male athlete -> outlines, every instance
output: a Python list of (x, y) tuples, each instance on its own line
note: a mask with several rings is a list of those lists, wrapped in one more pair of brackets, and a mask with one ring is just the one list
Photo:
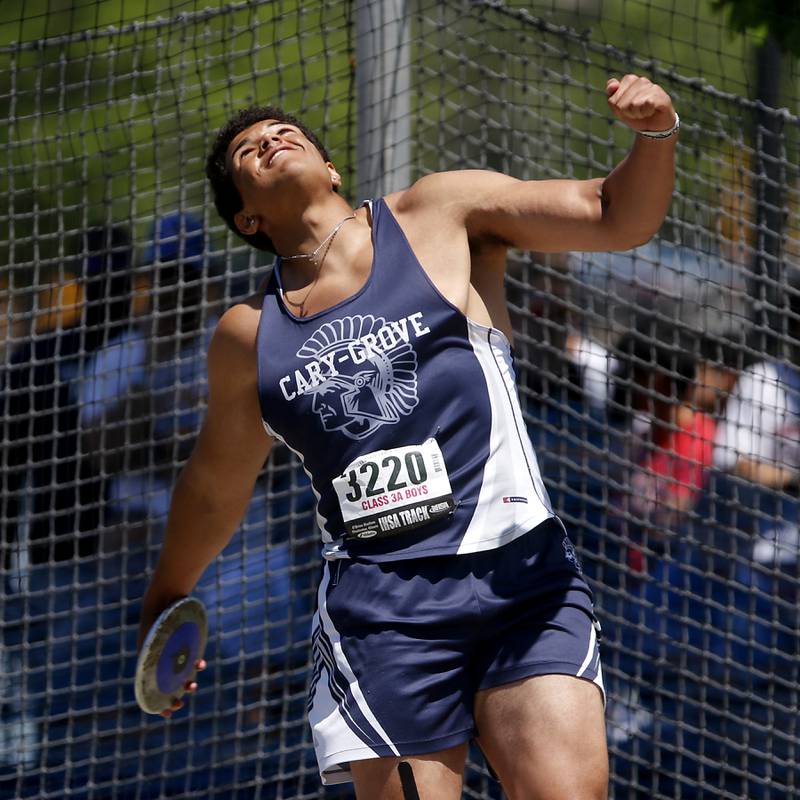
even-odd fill
[(187, 594), (236, 529), (275, 438), (301, 456), (317, 497), (325, 563), (312, 639), (314, 664), (308, 710), (322, 779), (326, 784), (353, 780), (359, 800), (394, 800), (403, 797), (402, 783), (413, 779), (422, 800), (460, 798), (468, 741), (476, 738), (512, 800), (592, 800), (606, 797), (608, 774), (601, 668), (591, 598), (573, 548), (550, 506), (517, 402), (503, 283), (507, 249), (618, 251), (644, 243), (659, 229), (671, 199), (678, 120), (668, 94), (645, 78), (629, 75), (607, 81), (607, 98), (615, 116), (639, 134), (626, 158), (605, 179), (524, 181), (482, 170), (427, 175), (409, 188), (353, 209), (337, 192), (341, 179), (320, 142), (302, 124), (275, 108), (247, 109), (227, 124), (218, 137), (207, 166), (219, 213), (247, 242), (280, 255), (264, 291), (226, 312), (209, 347), (209, 410), (194, 451), (175, 487), (164, 547), (144, 602), (141, 635), (171, 601)]

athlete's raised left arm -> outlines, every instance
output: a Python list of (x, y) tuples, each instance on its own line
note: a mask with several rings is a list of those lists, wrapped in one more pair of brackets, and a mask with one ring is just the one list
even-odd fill
[[(439, 214), (446, 213), (463, 223), (470, 241), (492, 241), (521, 249), (555, 252), (569, 250), (622, 250), (647, 242), (660, 227), (670, 203), (674, 180), (675, 134), (660, 139), (637, 135), (630, 152), (607, 177), (588, 180), (522, 181), (502, 174), (479, 170), (442, 173), (426, 176), (409, 189), (398, 203), (408, 209), (436, 208)], [(643, 77), (627, 75), (620, 80), (610, 78), (606, 87), (608, 102), (616, 117), (635, 131), (669, 131), (677, 120), (670, 97), (662, 88)]]

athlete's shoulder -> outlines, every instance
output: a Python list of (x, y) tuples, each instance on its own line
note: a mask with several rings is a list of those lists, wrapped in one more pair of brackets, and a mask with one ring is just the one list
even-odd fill
[(459, 209), (461, 214), (467, 212), (475, 205), (479, 204), (487, 192), (501, 191), (512, 183), (516, 183), (517, 179), (491, 170), (459, 170), (431, 173), (417, 180), (413, 185), (406, 189), (387, 196), (387, 203), (399, 213), (412, 213), (418, 210), (428, 210), (432, 205), (443, 210), (448, 208)]
[(228, 364), (233, 367), (256, 362), (251, 361), (256, 351), (256, 342), (261, 312), (261, 303), (263, 296), (262, 290), (244, 300), (233, 305), (222, 315), (215, 329), (209, 351), (209, 360), (221, 366)]

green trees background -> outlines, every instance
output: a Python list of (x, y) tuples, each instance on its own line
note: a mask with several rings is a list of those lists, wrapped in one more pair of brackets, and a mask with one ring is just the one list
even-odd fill
[(795, 0), (715, 0), (714, 5), (715, 10), (725, 11), (732, 29), (741, 33), (752, 31), (757, 36), (764, 39), (771, 35), (783, 50), (796, 56), (800, 56), (800, 15)]
[[(61, 271), (73, 248), (72, 234), (90, 224), (127, 221), (143, 239), (154, 215), (181, 207), (202, 211), (220, 249), (226, 237), (208, 203), (202, 164), (211, 136), (232, 110), (252, 102), (277, 102), (303, 116), (324, 138), (349, 186), (353, 186), (355, 125), (355, 3), (348, 0), (102, 0), (4, 0), (0, 5), (0, 139), (5, 157), (0, 174), (0, 268), (17, 286), (43, 281), (48, 273)], [(715, 0), (552, 0), (530, 3), (508, 2), (502, 11), (473, 3), (418, 0), (412, 7), (416, 171), (469, 164), (499, 168), (522, 175), (586, 174), (608, 167), (630, 139), (609, 121), (602, 89), (607, 75), (627, 68), (642, 71), (668, 83), (683, 104), (688, 142), (682, 163), (684, 200), (677, 211), (701, 225), (711, 224), (706, 208), (721, 207), (720, 182), (746, 192), (752, 116), (746, 102), (755, 92), (754, 55), (759, 36), (732, 32)], [(780, 86), (781, 103), (797, 114), (799, 96), (797, 62), (785, 59)], [(785, 138), (787, 157), (796, 156), (796, 129)]]
[[(0, 124), (0, 142), (7, 157), (0, 178), (0, 267), (17, 274), (17, 281), (42, 280), (47, 272), (58, 271), (73, 245), (69, 234), (88, 225), (120, 221), (138, 227), (141, 240), (154, 215), (182, 208), (204, 211), (208, 206), (203, 168), (209, 141), (231, 111), (254, 102), (278, 102), (301, 113), (326, 137), (335, 153), (343, 151), (348, 174), (351, 94), (349, 7), (342, 3), (263, 2), (209, 3), (156, 0), (105, 0), (101, 2), (70, 2), (66, 0), (8, 0), (0, 5), (0, 100), (6, 111)], [(213, 212), (208, 225), (219, 227)]]

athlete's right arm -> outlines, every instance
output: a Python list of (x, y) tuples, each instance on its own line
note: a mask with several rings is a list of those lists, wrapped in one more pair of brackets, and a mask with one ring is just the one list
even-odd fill
[(158, 614), (173, 601), (190, 593), (203, 572), (228, 542), (240, 523), (248, 505), (254, 485), (273, 443), (262, 426), (257, 389), (256, 364), (256, 336), (260, 307), (258, 301), (254, 299), (233, 307), (220, 320), (209, 349), (208, 364), (208, 410), (195, 447), (174, 488), (164, 541), (159, 560), (144, 598), (139, 633), (139, 647)]

